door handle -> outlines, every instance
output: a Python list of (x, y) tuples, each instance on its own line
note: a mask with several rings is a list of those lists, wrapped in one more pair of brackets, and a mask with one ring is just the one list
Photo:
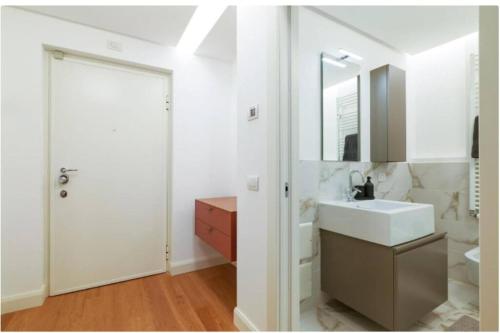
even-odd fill
[(76, 172), (79, 170), (77, 169), (69, 169), (62, 167), (60, 170), (60, 172), (64, 174), (64, 173), (69, 172)]

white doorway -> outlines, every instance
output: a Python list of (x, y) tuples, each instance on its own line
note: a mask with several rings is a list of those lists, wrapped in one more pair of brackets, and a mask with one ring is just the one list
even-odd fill
[(169, 81), (166, 75), (152, 71), (65, 54), (55, 51), (50, 58), (49, 82), (50, 136), (49, 149), (50, 227), (50, 295), (56, 295), (158, 273), (165, 272), (167, 267), (167, 182), (168, 158), (167, 134)]

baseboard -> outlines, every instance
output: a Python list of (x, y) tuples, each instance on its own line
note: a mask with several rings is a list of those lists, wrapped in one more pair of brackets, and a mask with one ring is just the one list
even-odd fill
[(233, 321), (236, 327), (241, 331), (259, 331), (259, 330), (249, 319), (237, 306), (234, 310), (234, 317)]
[(41, 306), (44, 302), (48, 295), (48, 290), (46, 285), (43, 285), (40, 289), (28, 292), (6, 297), (2, 297), (1, 302), (1, 313), (3, 314), (16, 311), (34, 307)]
[(176, 275), (198, 270), (227, 263), (229, 262), (225, 258), (221, 256), (213, 257), (199, 259), (187, 260), (175, 262), (170, 262), (170, 275)]

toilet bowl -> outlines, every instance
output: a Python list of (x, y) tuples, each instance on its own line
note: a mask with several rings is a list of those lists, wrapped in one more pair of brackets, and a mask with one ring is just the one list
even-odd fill
[(478, 286), (479, 284), (479, 273), (480, 253), (480, 249), (481, 248), (477, 247), (475, 248), (470, 250), (465, 253), (466, 261), (466, 267), (468, 279), (474, 284)]

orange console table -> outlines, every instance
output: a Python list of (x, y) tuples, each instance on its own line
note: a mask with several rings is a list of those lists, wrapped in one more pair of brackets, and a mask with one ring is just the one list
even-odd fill
[(230, 261), (236, 261), (236, 224), (237, 218), (236, 201), (236, 197), (222, 197), (216, 198), (199, 199), (195, 200), (195, 234), (214, 248)]

